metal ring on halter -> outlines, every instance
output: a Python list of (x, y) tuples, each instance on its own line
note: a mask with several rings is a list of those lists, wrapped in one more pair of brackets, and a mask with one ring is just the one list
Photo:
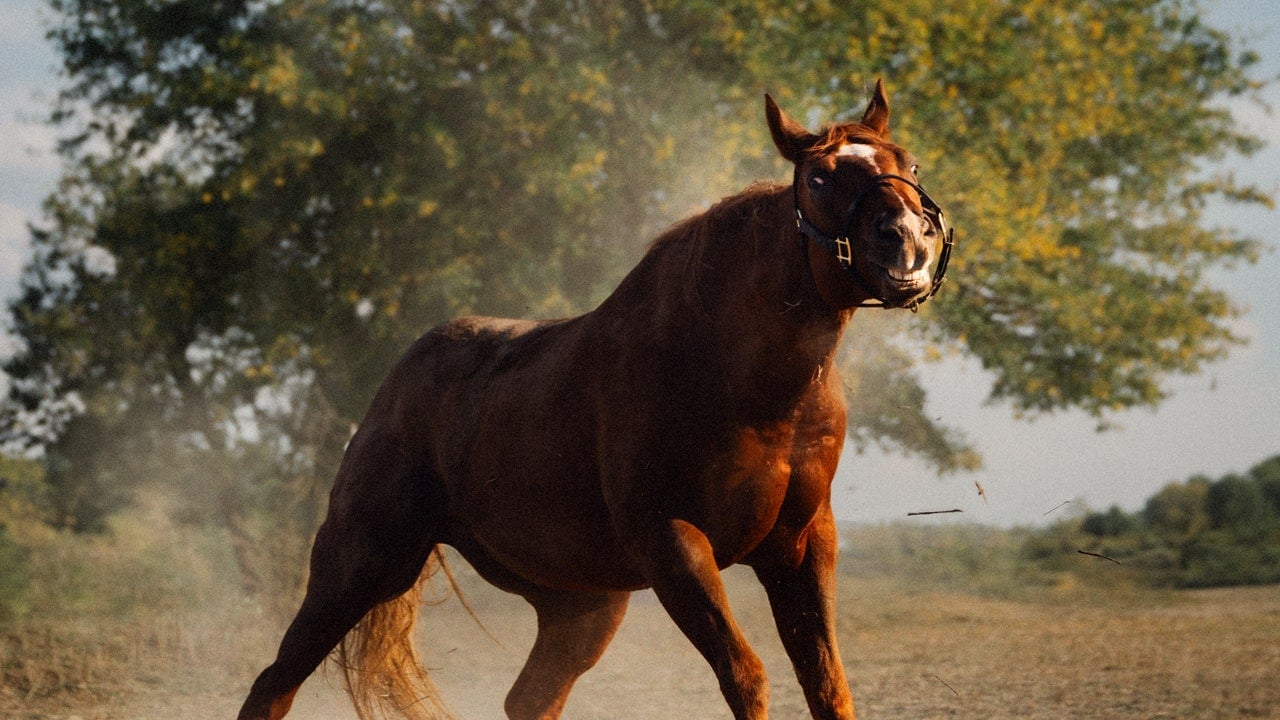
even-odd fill
[(818, 244), (835, 257), (841, 266), (871, 298), (853, 307), (879, 307), (888, 309), (896, 307), (879, 296), (857, 269), (852, 258), (852, 245), (849, 233), (862, 201), (867, 194), (879, 187), (889, 185), (894, 181), (902, 182), (916, 191), (919, 197), (924, 219), (933, 227), (942, 240), (942, 244), (929, 291), (922, 296), (913, 299), (908, 306), (914, 313), (919, 305), (936, 295), (945, 280), (945, 274), (954, 243), (954, 229), (948, 226), (941, 208), (917, 182), (895, 174), (880, 174), (872, 177), (872, 183), (854, 198), (844, 216), (837, 237), (829, 236), (811, 223), (802, 212), (799, 199), (799, 167), (797, 166), (793, 180), (793, 197), (797, 219), (797, 226), (801, 233)]

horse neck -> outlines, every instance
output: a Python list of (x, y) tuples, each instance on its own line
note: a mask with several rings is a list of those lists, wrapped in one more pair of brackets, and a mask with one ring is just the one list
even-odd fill
[(844, 326), (853, 312), (834, 310), (822, 299), (812, 277), (809, 260), (796, 228), (789, 187), (755, 188), (722, 201), (702, 215), (680, 223), (663, 236), (600, 311), (642, 309), (645, 329), (666, 337), (646, 339), (651, 347), (670, 347), (673, 352), (685, 352), (709, 373), (729, 378), (754, 378), (780, 396), (801, 392), (830, 365)]

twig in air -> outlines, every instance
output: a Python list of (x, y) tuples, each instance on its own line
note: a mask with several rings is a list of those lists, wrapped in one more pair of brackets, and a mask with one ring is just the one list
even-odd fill
[(949, 684), (938, 675), (933, 673), (932, 676), (953, 693), (958, 699), (961, 695)]
[(1046, 516), (1063, 507), (1072, 501), (1068, 500), (1060, 503), (1049, 510), (1042, 514), (1042, 517)]
[(942, 510), (927, 511), (907, 512), (908, 517), (912, 516), (935, 515), (939, 514), (962, 513), (963, 509), (955, 508), (956, 509)]
[(1122, 564), (1120, 561), (1103, 554), (1096, 553), (1082, 550), (1077, 550), (1078, 553), (1084, 555), (1103, 559), (1109, 561), (1118, 565)]

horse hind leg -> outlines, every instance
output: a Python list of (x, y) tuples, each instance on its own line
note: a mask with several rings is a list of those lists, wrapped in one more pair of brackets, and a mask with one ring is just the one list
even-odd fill
[(524, 594), (536, 611), (538, 627), (535, 643), (519, 676), (506, 698), (505, 709), (510, 720), (552, 720), (559, 718), (574, 682), (598, 661), (620, 624), (627, 608), (630, 592), (583, 593), (552, 591), (537, 591)]
[(393, 569), (360, 557), (362, 551), (356, 549), (357, 543), (342, 545), (330, 530), (322, 527), (311, 556), (311, 577), (301, 608), (285, 632), (274, 662), (257, 677), (238, 716), (238, 720), (278, 720), (286, 714), (303, 682), (355, 626), (375, 609), (390, 610), (406, 597), (412, 602), (413, 586), (425, 560), (407, 560)]
[[(287, 713), (301, 684), (354, 627), (348, 662), (363, 673), (344, 670), (349, 678), (359, 678), (350, 694), (362, 719), (374, 716), (369, 704), (361, 701), (377, 682), (384, 686), (393, 702), (422, 677), (406, 677), (403, 672), (419, 665), (411, 647), (412, 620), (416, 616), (419, 594), (415, 589), (437, 540), (433, 533), (441, 525), (422, 489), (431, 486), (417, 473), (407, 472), (396, 464), (394, 453), (358, 452), (358, 440), (353, 440), (332, 494), (328, 516), (318, 532), (312, 550), (308, 589), (299, 611), (284, 634), (275, 661), (257, 677), (238, 715), (239, 720), (279, 720)], [(435, 696), (424, 688), (402, 713), (417, 718), (440, 717), (420, 695)]]

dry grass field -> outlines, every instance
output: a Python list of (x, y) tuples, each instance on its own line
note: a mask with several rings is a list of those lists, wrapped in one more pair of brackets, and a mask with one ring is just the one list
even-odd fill
[[(1012, 602), (950, 591), (912, 591), (895, 579), (842, 577), (840, 627), (844, 654), (863, 720), (918, 718), (1030, 719), (1099, 718), (1280, 718), (1280, 586), (1177, 592), (1109, 591), (1102, 596), (1086, 588), (1050, 589)], [(252, 606), (229, 604), (165, 614), (161, 617), (73, 622), (10, 631), (0, 637), (0, 718), (19, 720), (155, 720), (232, 718), (251, 678), (272, 653), (281, 623), (257, 618)], [(599, 666), (581, 680), (564, 716), (570, 720), (728, 719), (710, 672), (648, 593), (637, 593), (620, 633)], [(463, 570), (462, 585), (488, 632), (479, 628), (454, 601), (424, 609), (419, 644), (438, 684), (461, 719), (501, 718), (501, 701), (532, 640), (532, 616), (521, 601), (485, 587)], [(774, 720), (808, 718), (771, 623), (764, 599), (749, 573), (734, 569), (726, 574), (739, 617), (770, 671)], [(315, 675), (302, 689), (292, 716), (303, 720), (344, 720), (354, 717), (333, 675)]]

